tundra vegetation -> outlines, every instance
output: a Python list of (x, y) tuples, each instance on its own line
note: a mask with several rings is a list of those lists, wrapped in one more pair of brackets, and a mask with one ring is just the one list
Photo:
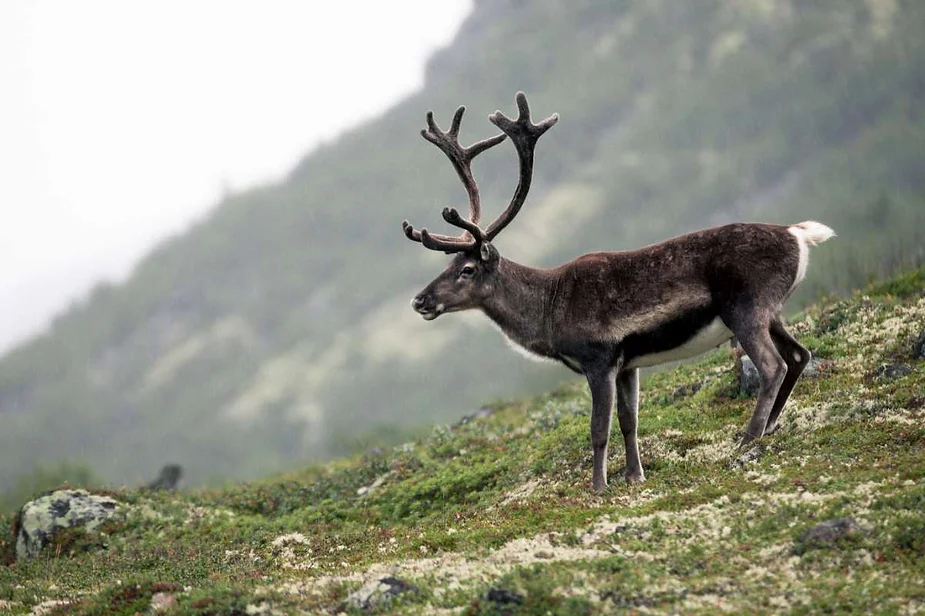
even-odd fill
[[(112, 493), (129, 510), (124, 518), (104, 524), (102, 533), (70, 532), (56, 539), (35, 559), (0, 567), (0, 613), (134, 614), (158, 605), (163, 613), (278, 613), (335, 611), (416, 614), (594, 614), (604, 610), (655, 613), (917, 613), (925, 604), (925, 365), (911, 350), (925, 326), (925, 269), (919, 269), (843, 299), (825, 300), (790, 319), (788, 325), (820, 362), (814, 376), (802, 378), (781, 418), (781, 429), (737, 452), (735, 447), (755, 401), (740, 395), (730, 352), (722, 349), (676, 369), (647, 376), (640, 405), (639, 444), (648, 479), (640, 484), (617, 483), (598, 495), (588, 490), (590, 400), (585, 383), (577, 381), (535, 398), (494, 402), (476, 416), (404, 445), (261, 480), (214, 489), (175, 493), (125, 490)], [(363, 607), (347, 599), (364, 586), (388, 578), (397, 595)], [(4, 515), (0, 551), (12, 558), (11, 514)]]
[[(561, 112), (561, 124), (544, 136), (536, 161), (539, 172), (521, 216), (497, 241), (497, 250), (511, 260), (541, 267), (556, 266), (589, 251), (634, 249), (684, 232), (729, 222), (756, 221), (789, 224), (811, 218), (831, 225), (841, 237), (815, 252), (809, 276), (790, 307), (800, 306), (824, 293), (848, 293), (871, 276), (925, 263), (925, 180), (921, 149), (925, 139), (925, 3), (920, 0), (674, 0), (478, 1), (453, 42), (428, 60), (422, 89), (303, 158), (280, 181), (228, 194), (204, 220), (158, 247), (121, 284), (103, 284), (56, 319), (43, 335), (0, 357), (0, 492), (14, 487), (17, 477), (65, 458), (89, 466), (106, 482), (147, 483), (166, 462), (180, 463), (191, 486), (254, 477), (292, 468), (302, 460), (338, 457), (372, 446), (400, 444), (420, 423), (448, 422), (488, 398), (544, 392), (563, 380), (564, 370), (513, 361), (492, 327), (461, 318), (426, 330), (408, 309), (408, 300), (443, 258), (404, 246), (394, 221), (439, 222), (437, 233), (453, 231), (434, 215), (445, 205), (464, 206), (466, 198), (453, 171), (416, 135), (426, 108), (447, 119), (460, 103), (470, 110), (461, 138), (467, 144), (484, 135), (485, 116), (524, 89), (537, 113)], [(505, 145), (484, 153), (474, 164), (489, 221), (510, 196), (517, 163)]]

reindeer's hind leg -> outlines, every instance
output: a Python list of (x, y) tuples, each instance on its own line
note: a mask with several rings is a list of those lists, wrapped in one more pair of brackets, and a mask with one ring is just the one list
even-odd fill
[(772, 316), (749, 305), (740, 306), (723, 316), (723, 320), (735, 335), (743, 349), (753, 362), (759, 374), (760, 385), (757, 404), (740, 445), (747, 444), (763, 435), (779, 392), (788, 372), (788, 365), (778, 352), (770, 333)]
[(775, 346), (787, 365), (787, 372), (778, 392), (769, 416), (764, 434), (770, 434), (776, 431), (780, 414), (799, 377), (807, 366), (811, 357), (811, 353), (790, 335), (778, 318), (771, 321), (770, 334)]
[(624, 440), (626, 461), (625, 475), (627, 482), (636, 482), (644, 480), (644, 474), (639, 455), (637, 439), (637, 426), (639, 391), (639, 368), (621, 370), (616, 379), (617, 405), (618, 420)]

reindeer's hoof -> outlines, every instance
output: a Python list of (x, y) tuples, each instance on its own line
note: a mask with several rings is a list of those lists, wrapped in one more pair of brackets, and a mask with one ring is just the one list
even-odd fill
[(593, 492), (600, 494), (605, 490), (607, 486), (607, 480), (599, 478), (594, 478), (592, 482)]
[(645, 479), (644, 472), (640, 469), (633, 472), (625, 471), (625, 478), (627, 483), (630, 484), (643, 482)]
[(739, 450), (747, 446), (759, 438), (761, 436), (756, 436), (751, 434), (746, 431), (742, 438), (742, 439), (739, 445)]
[(765, 429), (764, 436), (768, 436), (774, 434), (780, 429), (780, 424), (776, 420), (773, 424), (769, 424)]

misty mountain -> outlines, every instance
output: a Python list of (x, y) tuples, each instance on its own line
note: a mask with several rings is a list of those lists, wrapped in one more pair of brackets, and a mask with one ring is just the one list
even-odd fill
[[(452, 44), (428, 60), (425, 87), (385, 113), (306, 155), (283, 181), (228, 196), (204, 221), (153, 250), (123, 285), (103, 285), (54, 321), (48, 332), (8, 353), (0, 363), (0, 489), (19, 474), (61, 458), (85, 462), (109, 481), (142, 483), (167, 461), (183, 464), (191, 483), (260, 475), (312, 458), (325, 458), (371, 444), (396, 441), (417, 426), (452, 419), (494, 397), (525, 393), (570, 377), (562, 368), (522, 362), (480, 315), (452, 315), (426, 324), (408, 308), (409, 299), (444, 267), (447, 258), (406, 240), (400, 220), (455, 235), (439, 218), (444, 205), (465, 206), (466, 194), (444, 156), (417, 135), (430, 108), (445, 128), (458, 104), (468, 105), (460, 139), (467, 144), (498, 132), (485, 117), (497, 108), (511, 116), (515, 91), (526, 91), (536, 120), (557, 111), (562, 119), (538, 144), (533, 189), (520, 215), (494, 243), (507, 258), (539, 266), (552, 266), (591, 250), (630, 249), (692, 229), (738, 220), (790, 223), (816, 218), (837, 230), (839, 239), (814, 252), (807, 280), (791, 308), (811, 297), (850, 289), (871, 275), (925, 260), (921, 231), (925, 226), (925, 71), (925, 4), (911, 0), (757, 0), (521, 2), (478, 1)], [(504, 209), (516, 185), (517, 161), (512, 146), (502, 143), (474, 163), (487, 221)]]

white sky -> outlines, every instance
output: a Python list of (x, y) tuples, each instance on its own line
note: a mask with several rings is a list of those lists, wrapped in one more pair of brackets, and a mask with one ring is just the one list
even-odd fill
[(236, 190), (282, 176), (314, 145), (379, 112), (422, 85), (424, 61), (431, 52), (449, 42), (470, 9), (472, 0), (348, 0), (318, 1), (144, 0), (1, 0), (0, 5), (0, 352), (38, 329), (99, 279), (120, 279), (163, 236), (181, 230), (216, 204), (225, 187)]

